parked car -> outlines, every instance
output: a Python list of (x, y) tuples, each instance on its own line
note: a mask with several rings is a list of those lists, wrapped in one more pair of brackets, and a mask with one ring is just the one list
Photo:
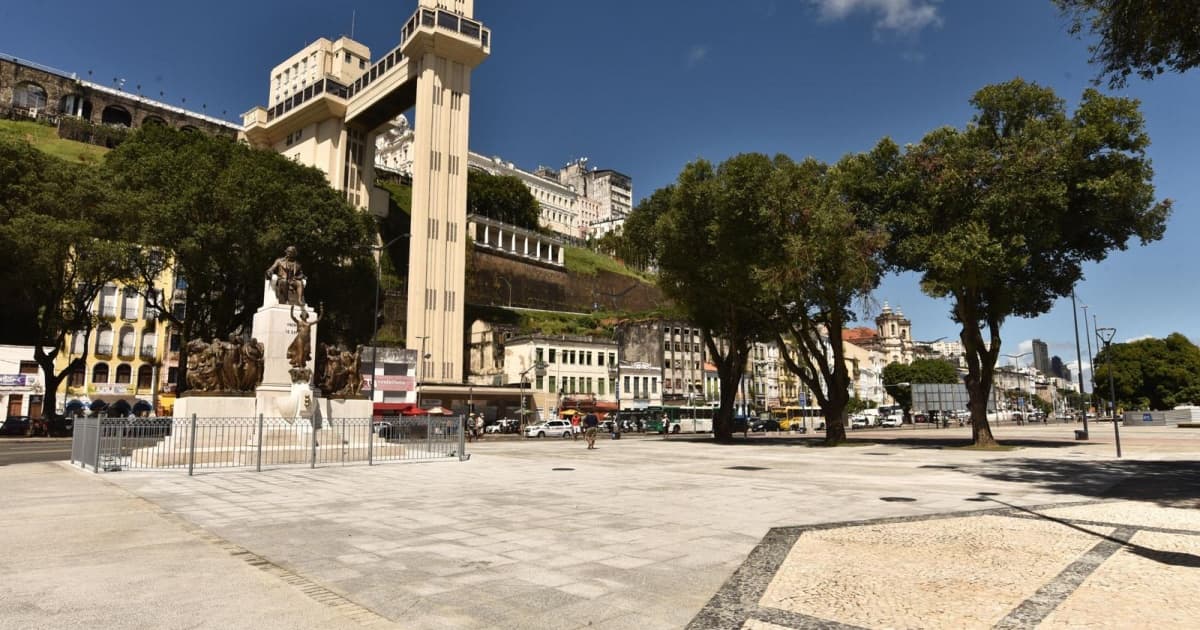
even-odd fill
[(530, 438), (537, 437), (537, 438), (554, 437), (570, 438), (575, 430), (570, 421), (564, 420), (551, 420), (525, 428), (524, 437)]
[(28, 433), (31, 422), (30, 416), (8, 416), (0, 427), (0, 435), (24, 435)]
[(866, 428), (870, 425), (870, 420), (865, 416), (860, 414), (856, 414), (850, 417), (850, 425), (851, 429)]
[(754, 423), (751, 427), (751, 431), (756, 432), (780, 431), (780, 426), (779, 422), (773, 419), (766, 419), (764, 420), (760, 420)]
[(903, 423), (903, 419), (902, 416), (888, 416), (881, 421), (881, 427), (901, 427)]
[(732, 432), (737, 433), (747, 433), (750, 429), (750, 422), (748, 416), (739, 416), (733, 417)]

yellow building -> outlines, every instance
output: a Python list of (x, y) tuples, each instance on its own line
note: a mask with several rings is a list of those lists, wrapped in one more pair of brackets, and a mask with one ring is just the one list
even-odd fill
[[(56, 363), (55, 370), (61, 370), (87, 350), (86, 366), (71, 373), (60, 386), (58, 401), (62, 413), (85, 414), (92, 410), (98, 414), (127, 415), (169, 414), (173, 404), (178, 375), (179, 334), (172, 334), (170, 323), (159, 321), (157, 310), (131, 287), (113, 282), (102, 289), (92, 307), (99, 323), (94, 329), (72, 335)], [(173, 272), (169, 268), (160, 275), (154, 286), (166, 287), (168, 299), (182, 301), (186, 283), (175, 284)]]

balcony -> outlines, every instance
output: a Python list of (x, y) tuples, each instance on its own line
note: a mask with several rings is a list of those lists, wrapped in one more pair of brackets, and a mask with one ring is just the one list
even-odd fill
[(443, 39), (442, 33), (453, 34), (454, 37), (436, 44), (431, 41), (428, 45), (437, 47), (441, 53), (458, 61), (473, 66), (483, 61), (490, 53), (490, 30), (477, 21), (459, 15), (450, 11), (427, 8), (419, 8), (405, 25), (401, 33), (401, 47), (407, 50), (411, 41), (424, 37)]
[(110, 357), (112, 356), (113, 348), (112, 344), (97, 344), (95, 353), (97, 356)]
[(126, 346), (120, 346), (118, 349), (118, 356), (121, 358), (130, 359), (134, 358), (135, 354), (135, 348), (131, 345)]
[(152, 345), (143, 345), (140, 349), (139, 353), (139, 357), (143, 359), (155, 359), (157, 354), (156, 350), (156, 346), (151, 344)]

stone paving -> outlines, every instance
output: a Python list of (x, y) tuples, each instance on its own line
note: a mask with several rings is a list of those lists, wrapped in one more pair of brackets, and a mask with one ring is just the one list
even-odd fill
[[(895, 431), (873, 433), (879, 440), (899, 435), (900, 443), (810, 449), (801, 441), (759, 439), (733, 446), (654, 438), (599, 442), (599, 450), (586, 451), (581, 441), (488, 441), (472, 444), (470, 462), (280, 469), (260, 473), (210, 472), (190, 478), (177, 472), (124, 472), (78, 479), (78, 484), (117, 487), (148, 502), (160, 517), (325, 606), (342, 606), (339, 627), (393, 623), (402, 628), (603, 628), (988, 627), (1141, 625), (1140, 592), (1169, 609), (1156, 618), (1156, 627), (1173, 627), (1197, 613), (1183, 593), (1195, 589), (1195, 511), (1171, 504), (1183, 498), (1096, 503), (1137, 470), (1155, 470), (1161, 480), (1192, 479), (1200, 431), (1181, 438), (1166, 427), (1123, 435), (1127, 459), (1114, 461), (1109, 444), (1070, 442), (1070, 424), (997, 431), (999, 437), (1027, 438), (1031, 446), (995, 452), (948, 448)], [(1099, 615), (1089, 612), (1088, 597), (1127, 602), (1129, 607)], [(1094, 471), (1075, 479), (1053, 473), (1059, 468)], [(124, 627), (185, 627), (168, 623)], [(11, 469), (0, 468), (1, 485)]]

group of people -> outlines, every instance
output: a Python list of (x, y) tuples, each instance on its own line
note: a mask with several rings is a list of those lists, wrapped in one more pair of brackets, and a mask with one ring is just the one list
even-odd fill
[(468, 441), (481, 440), (484, 434), (485, 421), (482, 414), (472, 413), (466, 417), (465, 422), (466, 433)]

